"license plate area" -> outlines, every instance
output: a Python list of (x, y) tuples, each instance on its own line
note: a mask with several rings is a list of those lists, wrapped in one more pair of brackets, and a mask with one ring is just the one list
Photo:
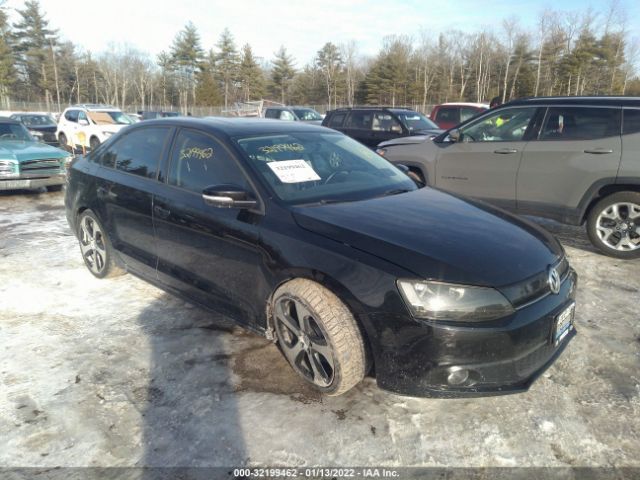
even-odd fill
[(554, 346), (558, 346), (562, 341), (571, 331), (574, 327), (575, 306), (575, 302), (572, 302), (561, 312), (556, 316), (554, 320), (551, 339)]

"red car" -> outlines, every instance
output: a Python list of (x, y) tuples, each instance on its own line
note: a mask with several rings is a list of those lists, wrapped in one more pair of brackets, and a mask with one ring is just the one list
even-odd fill
[(457, 102), (455, 103), (447, 103), (435, 106), (431, 112), (430, 119), (436, 123), (441, 128), (447, 130), (456, 126), (462, 122), (472, 117), (489, 109), (489, 105), (481, 103), (469, 103)]

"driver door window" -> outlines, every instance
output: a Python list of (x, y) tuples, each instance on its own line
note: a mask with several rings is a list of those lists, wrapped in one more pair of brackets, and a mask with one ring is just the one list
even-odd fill
[(523, 107), (521, 108), (508, 108), (497, 111), (490, 115), (486, 116), (469, 126), (461, 130), (463, 142), (514, 142), (523, 141), (526, 132), (537, 108), (529, 107)]
[(183, 130), (179, 134), (174, 144), (168, 178), (169, 184), (200, 194), (206, 187), (223, 184), (232, 184), (250, 190), (243, 174), (233, 159), (221, 144), (208, 135), (193, 130)]

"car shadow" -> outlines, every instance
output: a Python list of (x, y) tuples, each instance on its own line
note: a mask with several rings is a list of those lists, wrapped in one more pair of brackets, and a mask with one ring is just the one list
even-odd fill
[[(150, 357), (147, 384), (133, 393), (142, 417), (143, 456), (137, 464), (144, 468), (142, 478), (156, 479), (167, 467), (179, 469), (240, 466), (248, 463), (238, 407), (230, 354), (234, 337), (231, 333), (237, 328), (221, 316), (202, 310), (163, 292), (139, 314), (137, 321), (149, 342)], [(207, 471), (208, 478), (233, 478), (225, 471)]]

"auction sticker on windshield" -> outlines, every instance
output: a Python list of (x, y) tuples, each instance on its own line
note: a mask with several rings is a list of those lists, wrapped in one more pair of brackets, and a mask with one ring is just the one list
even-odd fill
[(305, 160), (300, 159), (298, 160), (276, 161), (267, 163), (268, 165), (282, 183), (298, 183), (310, 181), (316, 181), (321, 179), (311, 166), (309, 166)]

